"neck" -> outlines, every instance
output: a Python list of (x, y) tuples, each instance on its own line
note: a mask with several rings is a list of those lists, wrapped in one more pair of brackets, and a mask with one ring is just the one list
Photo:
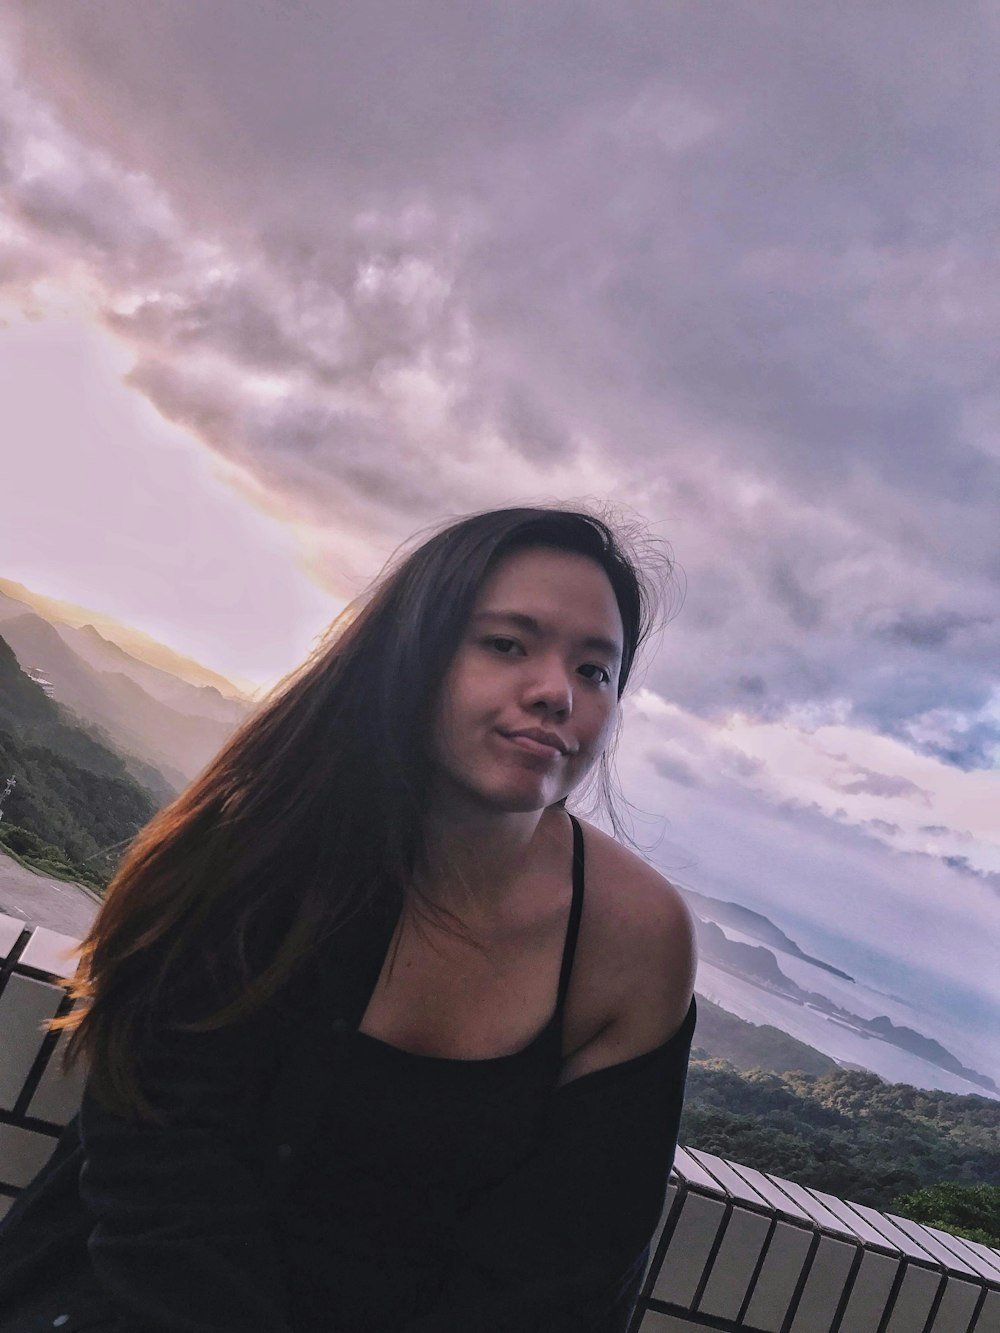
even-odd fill
[(499, 812), (467, 803), (448, 802), (448, 809), (433, 808), (427, 820), (427, 868), (423, 890), (433, 903), (462, 915), (497, 912), (508, 902), (529, 865), (535, 861), (541, 842), (549, 839), (552, 817), (547, 811)]

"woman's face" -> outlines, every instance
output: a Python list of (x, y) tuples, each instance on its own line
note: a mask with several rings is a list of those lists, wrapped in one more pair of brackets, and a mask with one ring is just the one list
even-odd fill
[(601, 566), (584, 556), (546, 547), (520, 549), (504, 558), (482, 585), (460, 645), (444, 678), (432, 725), (431, 748), (439, 799), (470, 801), (485, 808), (513, 812), (545, 809), (573, 790), (601, 754), (615, 725), (624, 628), (613, 589)]

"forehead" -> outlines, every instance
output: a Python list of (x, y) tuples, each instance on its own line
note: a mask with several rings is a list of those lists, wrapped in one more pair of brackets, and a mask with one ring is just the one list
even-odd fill
[(530, 547), (503, 556), (481, 586), (474, 605), (475, 614), (490, 610), (524, 613), (538, 619), (578, 628), (582, 635), (602, 634), (621, 643), (623, 636), (622, 620), (612, 585), (605, 571), (596, 561), (580, 554), (547, 547)]

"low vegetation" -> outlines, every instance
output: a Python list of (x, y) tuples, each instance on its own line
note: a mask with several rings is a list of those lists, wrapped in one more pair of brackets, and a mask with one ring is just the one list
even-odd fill
[(822, 1074), (760, 1070), (741, 1071), (725, 1059), (692, 1059), (681, 1131), (681, 1142), (843, 1198), (886, 1210), (900, 1209), (899, 1199), (942, 1185), (1000, 1187), (1000, 1102), (975, 1095), (960, 1095), (885, 1082), (873, 1074), (839, 1069)]
[(969, 1185), (948, 1181), (919, 1189), (894, 1201), (892, 1211), (913, 1220), (996, 1248), (1000, 1246), (1000, 1187), (983, 1184)]
[[(0, 824), (0, 845), (12, 858), (25, 867), (51, 878), (86, 884), (97, 890), (103, 889), (108, 881), (108, 875), (97, 870), (93, 864), (73, 862), (59, 847), (44, 841), (30, 830), (5, 822)], [(94, 858), (100, 861), (108, 858)]]
[(697, 998), (698, 1016), (693, 1057), (726, 1060), (740, 1070), (762, 1069), (777, 1073), (794, 1071), (817, 1074), (832, 1072), (840, 1068), (835, 1061), (814, 1048), (773, 1026), (753, 1024), (737, 1017), (701, 995)]
[(120, 851), (157, 809), (157, 798), (129, 774), (123, 758), (76, 723), (74, 718), (22, 672), (6, 642), (0, 637), (0, 791), (9, 776), (17, 781), (3, 805), (0, 842), (26, 864), (59, 878), (74, 878), (100, 887), (113, 873)]

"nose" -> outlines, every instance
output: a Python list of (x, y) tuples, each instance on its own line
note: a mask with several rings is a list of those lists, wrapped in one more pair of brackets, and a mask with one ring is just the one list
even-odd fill
[(538, 658), (537, 664), (538, 669), (526, 687), (524, 702), (528, 709), (547, 715), (565, 717), (571, 713), (573, 705), (573, 681), (564, 664), (554, 658)]

